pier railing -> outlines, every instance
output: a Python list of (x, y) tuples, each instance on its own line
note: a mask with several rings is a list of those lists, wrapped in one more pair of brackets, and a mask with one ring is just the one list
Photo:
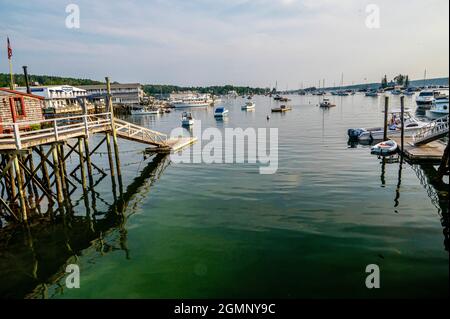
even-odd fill
[(431, 122), (426, 126), (420, 130), (414, 135), (413, 134), (413, 139), (414, 145), (418, 146), (429, 143), (433, 141), (446, 136), (449, 132), (449, 126), (448, 117), (444, 117)]
[(0, 150), (19, 150), (35, 146), (62, 141), (69, 139), (83, 136), (88, 138), (90, 134), (112, 131), (113, 125), (117, 134), (121, 137), (139, 142), (157, 146), (165, 146), (168, 139), (167, 135), (124, 121), (115, 118), (113, 119), (111, 113), (101, 113), (76, 116), (60, 117), (53, 119), (34, 121), (28, 121), (13, 123), (1, 123), (4, 133), (0, 134)]

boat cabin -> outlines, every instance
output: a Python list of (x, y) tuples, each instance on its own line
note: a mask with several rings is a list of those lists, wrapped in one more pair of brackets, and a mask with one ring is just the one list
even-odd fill
[(42, 97), (4, 88), (0, 88), (0, 134), (5, 133), (13, 132), (13, 123), (24, 123), (19, 126), (20, 130), (28, 130), (32, 129), (32, 125), (27, 122), (44, 120), (43, 114), (44, 98)]

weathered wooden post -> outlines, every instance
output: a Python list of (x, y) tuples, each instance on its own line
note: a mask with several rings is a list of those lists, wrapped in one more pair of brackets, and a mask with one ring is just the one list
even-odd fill
[(117, 175), (119, 184), (119, 189), (121, 194), (123, 193), (123, 189), (122, 184), (120, 163), (119, 152), (117, 137), (114, 119), (114, 108), (112, 103), (111, 88), (109, 77), (106, 77), (105, 80), (106, 80), (107, 90), (107, 96), (108, 106), (111, 118), (111, 126), (113, 139), (115, 156), (116, 162)]
[(389, 97), (387, 96), (385, 96), (385, 100), (384, 115), (384, 141), (387, 141), (388, 139), (387, 133), (388, 129), (388, 117), (389, 101)]
[(52, 154), (54, 166), (53, 168), (54, 170), (55, 181), (57, 193), (57, 197), (58, 205), (61, 207), (64, 201), (63, 195), (61, 178), (60, 174), (60, 170), (57, 147), (59, 145), (55, 144), (51, 146), (52, 148)]
[(81, 174), (81, 178), (83, 190), (84, 194), (85, 193), (87, 189), (86, 176), (84, 163), (83, 146), (84, 144), (82, 140), (84, 138), (79, 138), (78, 140), (79, 154)]
[(404, 105), (405, 97), (403, 96), (401, 96), (401, 151), (403, 155), (404, 153)]
[(20, 168), (18, 156), (16, 153), (13, 160), (18, 186), (17, 184), (17, 189), (19, 197), (20, 203), (21, 217), (22, 222), (26, 222), (28, 218), (27, 215), (26, 201), (25, 198), (23, 184), (21, 168)]

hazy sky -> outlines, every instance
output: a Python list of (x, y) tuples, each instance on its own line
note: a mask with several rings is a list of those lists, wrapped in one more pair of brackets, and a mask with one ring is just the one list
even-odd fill
[[(0, 0), (0, 41), (4, 43), (0, 53), (0, 72), (8, 72), (6, 53), (6, 35), (10, 36), (14, 51), (14, 67), (16, 72), (21, 72), (21, 65), (27, 64), (31, 73), (102, 79), (107, 75), (119, 82), (159, 83), (185, 85), (204, 85), (227, 84), (261, 86), (273, 86), (278, 79), (279, 89), (296, 88), (303, 82), (305, 86), (318, 85), (319, 80), (326, 79), (326, 86), (340, 83), (343, 71), (345, 84), (371, 82), (378, 82), (385, 72), (390, 78), (399, 73), (409, 74), (412, 79), (422, 79), (425, 67), (429, 77), (449, 76), (449, 0), (202, 0), (138, 0), (134, 1), (104, 0), (87, 1), (37, 0)], [(80, 29), (66, 29), (66, 6), (71, 3), (77, 4), (80, 9)], [(380, 29), (366, 28), (366, 6), (375, 3), (380, 9)]]

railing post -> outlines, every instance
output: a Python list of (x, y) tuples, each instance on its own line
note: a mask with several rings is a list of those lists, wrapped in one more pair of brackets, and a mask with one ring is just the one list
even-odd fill
[(13, 125), (14, 135), (15, 142), (17, 150), (21, 150), (22, 148), (20, 134), (19, 124), (18, 123), (14, 123)]
[(85, 132), (86, 138), (89, 138), (89, 129), (88, 120), (88, 116), (86, 113), (84, 116), (84, 120)]
[(57, 125), (57, 121), (56, 118), (53, 122), (53, 126), (54, 130), (55, 140), (58, 141), (59, 139), (58, 129)]

